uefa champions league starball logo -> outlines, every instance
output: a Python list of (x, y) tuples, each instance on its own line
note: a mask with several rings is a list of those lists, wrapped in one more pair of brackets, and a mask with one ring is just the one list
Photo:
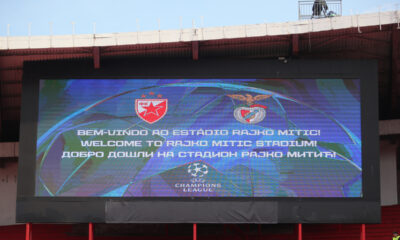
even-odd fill
[(200, 163), (193, 163), (188, 166), (188, 173), (192, 176), (196, 178), (200, 178), (203, 177), (208, 174), (208, 166), (204, 164)]

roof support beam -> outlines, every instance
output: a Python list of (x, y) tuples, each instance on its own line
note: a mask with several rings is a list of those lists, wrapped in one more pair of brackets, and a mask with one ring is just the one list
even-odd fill
[(291, 38), (292, 46), (292, 56), (296, 56), (297, 57), (299, 53), (299, 35), (295, 34), (293, 35), (292, 36), (292, 40)]
[(397, 30), (397, 25), (393, 25), (392, 32), (392, 68), (391, 91), (391, 113), (394, 114), (390, 117), (394, 118), (399, 117), (400, 113), (399, 108), (399, 99), (400, 89), (399, 91), (400, 86), (399, 71), (400, 69), (398, 69), (400, 55), (399, 53), (400, 47), (399, 49), (400, 41), (400, 31), (398, 28)]
[(1, 143), (0, 144), (0, 159), (5, 159), (18, 158), (19, 154), (19, 142), (3, 142)]
[(100, 67), (100, 48), (98, 47), (93, 47), (93, 55), (94, 67), (95, 69), (99, 69)]
[(3, 119), (4, 121), (3, 114), (3, 101), (4, 97), (2, 93), (4, 91), (2, 91), (4, 80), (5, 79), (0, 79), (0, 138), (2, 141), (4, 137), (3, 134)]
[(380, 136), (393, 135), (400, 135), (400, 119), (393, 119), (389, 120), (380, 120), (379, 123), (379, 134)]
[(192, 41), (192, 59), (194, 60), (198, 60), (199, 58), (199, 42), (197, 41)]

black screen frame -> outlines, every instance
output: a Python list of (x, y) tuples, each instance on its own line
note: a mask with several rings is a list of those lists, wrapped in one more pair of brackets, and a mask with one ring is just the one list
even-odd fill
[[(378, 119), (378, 78), (376, 61), (370, 60), (292, 60), (284, 61), (259, 59), (255, 60), (205, 59), (195, 61), (188, 59), (146, 59), (111, 58), (102, 60), (102, 66), (98, 69), (93, 69), (93, 60), (64, 60), (33, 62), (26, 62), (24, 66), (22, 96), (22, 105), (20, 135), (20, 146), (16, 222), (66, 222), (73, 223), (88, 222), (111, 223), (376, 223), (380, 222), (379, 148)], [(360, 79), (361, 94), (362, 154), (362, 186), (363, 196), (359, 198), (298, 198), (264, 197), (250, 198), (246, 197), (234, 198), (229, 197), (209, 198), (143, 197), (138, 198), (92, 197), (35, 197), (35, 188), (36, 142), (38, 111), (39, 79), (101, 79), (140, 78), (144, 79), (171, 78), (266, 78), (325, 78)]]

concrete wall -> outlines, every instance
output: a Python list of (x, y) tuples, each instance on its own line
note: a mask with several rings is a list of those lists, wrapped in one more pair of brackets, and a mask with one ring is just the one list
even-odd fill
[[(4, 164), (4, 168), (0, 167), (0, 225), (10, 225), (15, 224), (16, 203), (17, 181), (17, 162), (13, 161), (14, 162), (7, 162)], [(1, 162), (5, 160), (0, 160)]]
[(380, 145), (380, 176), (381, 184), (381, 205), (385, 206), (398, 204), (397, 181), (397, 158), (396, 154), (398, 145), (396, 143), (389, 140), (381, 140)]

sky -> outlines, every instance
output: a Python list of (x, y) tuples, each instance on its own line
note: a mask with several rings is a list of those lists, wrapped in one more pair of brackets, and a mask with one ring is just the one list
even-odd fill
[[(0, 0), (0, 36), (8, 36), (49, 35), (82, 34), (128, 32), (175, 29), (198, 27), (231, 26), (236, 25), (294, 21), (298, 20), (298, 0), (181, 0), (43, 0)], [(400, 0), (342, 0), (343, 15), (357, 14), (389, 10), (400, 10)]]

